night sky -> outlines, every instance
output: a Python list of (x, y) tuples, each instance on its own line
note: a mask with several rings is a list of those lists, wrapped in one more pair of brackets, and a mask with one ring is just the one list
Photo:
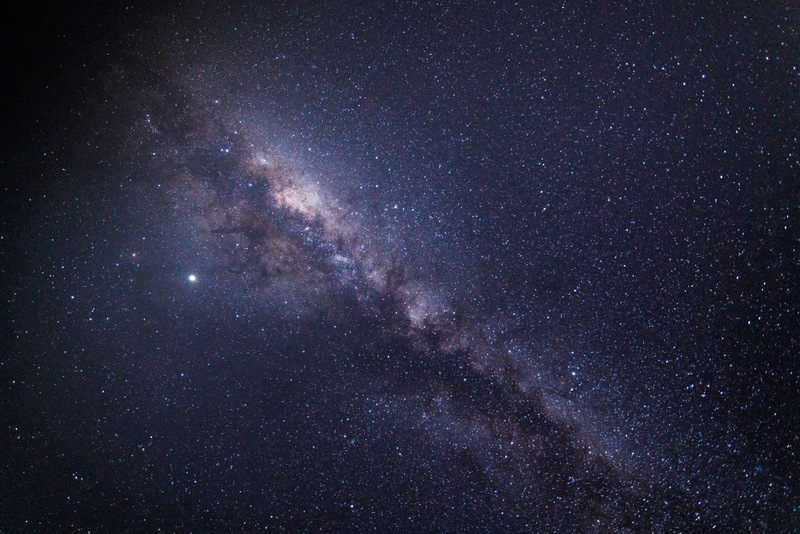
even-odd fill
[(0, 532), (800, 532), (800, 10), (795, 2), (707, 2), (666, 6), (659, 2), (337, 2), (138, 2), (95, 8), (45, 5), (3, 9), (3, 82), (0, 219)]

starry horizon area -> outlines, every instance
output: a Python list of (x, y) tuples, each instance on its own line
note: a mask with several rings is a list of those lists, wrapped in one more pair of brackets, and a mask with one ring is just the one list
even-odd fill
[(797, 368), (800, 334), (800, 110), (800, 10), (790, 2), (710, 2), (685, 7), (643, 3), (386, 2), (279, 3), (138, 3), (90, 9), (49, 5), (5, 10), (6, 88), (0, 161), (3, 179), (0, 255), (3, 337), (0, 365), (0, 531), (5, 532), (793, 532), (800, 531), (800, 381)]

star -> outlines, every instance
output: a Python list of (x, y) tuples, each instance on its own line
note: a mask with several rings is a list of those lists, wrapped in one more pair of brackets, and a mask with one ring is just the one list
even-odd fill
[(197, 282), (198, 279), (196, 275), (194, 274), (190, 274), (188, 277), (189, 282), (193, 283)]

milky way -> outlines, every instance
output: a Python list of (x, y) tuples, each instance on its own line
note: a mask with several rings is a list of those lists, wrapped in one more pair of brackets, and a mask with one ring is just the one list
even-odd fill
[(85, 18), (21, 16), (42, 31), (17, 69), (20, 87), (10, 113), (3, 170), (12, 177), (0, 239), (10, 349), (0, 359), (5, 460), (0, 465), (0, 530), (40, 531), (585, 532), (793, 531), (797, 529), (797, 308), (791, 297), (800, 280), (797, 261), (797, 15), (790, 10), (710, 7), (662, 11), (652, 6), (453, 6), (349, 2), (345, 5), (113, 7)]
[[(575, 526), (607, 522), (620, 528), (645, 524), (644, 512), (637, 507), (652, 493), (646, 483), (626, 473), (581, 418), (581, 409), (565, 397), (544, 391), (550, 384), (535, 383), (528, 362), (540, 356), (530, 350), (514, 355), (515, 339), (487, 339), (487, 326), (462, 318), (445, 291), (423, 275), (410, 273), (407, 265), (414, 262), (399, 238), (392, 239), (380, 225), (359, 212), (358, 206), (341, 199), (355, 196), (292, 160), (271, 151), (250, 134), (236, 129), (208, 103), (189, 102), (162, 126), (156, 112), (146, 114), (153, 138), (144, 142), (162, 145), (170, 158), (156, 165), (173, 165), (174, 171), (164, 176), (178, 215), (204, 245), (208, 269), (213, 275), (233, 280), (243, 293), (251, 292), (259, 303), (292, 300), (291, 310), (304, 316), (337, 305), (339, 327), (350, 329), (356, 339), (347, 343), (349, 349), (363, 351), (358, 364), (377, 380), (388, 381), (390, 392), (380, 410), (401, 410), (403, 423), (419, 427), (423, 438), (444, 449), (445, 456), (461, 450), (459, 461), (474, 467), (524, 519), (551, 507), (576, 516)], [(193, 142), (162, 138), (161, 132), (178, 131)], [(544, 500), (532, 495), (548, 494)]]

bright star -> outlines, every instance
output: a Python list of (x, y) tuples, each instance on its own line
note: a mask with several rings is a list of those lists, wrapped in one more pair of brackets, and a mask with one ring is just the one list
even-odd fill
[(188, 276), (188, 280), (191, 282), (196, 282), (197, 280), (197, 276), (193, 274), (191, 274)]

